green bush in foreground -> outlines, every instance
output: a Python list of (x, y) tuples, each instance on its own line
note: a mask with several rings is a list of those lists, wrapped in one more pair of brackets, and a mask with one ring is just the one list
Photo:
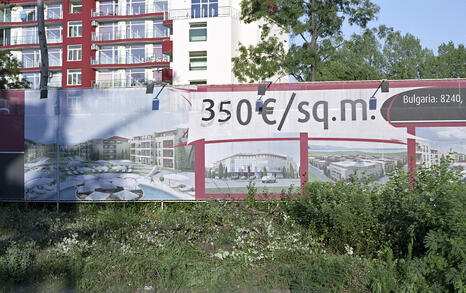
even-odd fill
[(447, 159), (439, 166), (434, 166), (428, 169), (420, 167), (413, 180), (404, 170), (397, 170), (385, 185), (371, 185), (364, 182), (311, 183), (306, 186), (306, 196), (285, 200), (287, 213), (297, 222), (311, 230), (315, 236), (322, 237), (328, 248), (335, 253), (347, 253), (378, 260), (370, 264), (380, 273), (385, 272), (382, 277), (374, 276), (374, 291), (384, 292), (393, 291), (407, 291), (416, 292), (422, 289), (465, 292), (466, 288), (466, 187), (455, 172), (451, 171)]
[(282, 200), (257, 201), (254, 197), (256, 190), (250, 185), (248, 198), (243, 201), (215, 200), (197, 203), (169, 203), (163, 211), (157, 203), (63, 205), (58, 215), (50, 205), (0, 204), (0, 292), (30, 291), (35, 292), (59, 292), (71, 289), (84, 292), (289, 292), (465, 292), (466, 260), (465, 186), (444, 162), (441, 166), (420, 170), (412, 180), (403, 170), (397, 170), (386, 185), (376, 185), (356, 180), (352, 183), (308, 183), (304, 197), (292, 195), (292, 187)]

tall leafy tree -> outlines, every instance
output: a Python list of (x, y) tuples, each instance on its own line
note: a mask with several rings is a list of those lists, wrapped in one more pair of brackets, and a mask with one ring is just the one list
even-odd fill
[[(242, 20), (247, 23), (255, 21), (263, 21), (261, 36), (261, 41), (258, 45), (246, 47), (240, 44), (238, 57), (233, 58), (233, 71), (236, 77), (242, 82), (248, 81), (252, 82), (266, 79), (278, 74), (290, 74), (299, 81), (315, 81), (318, 73), (322, 68), (322, 64), (331, 56), (342, 41), (341, 34), (341, 29), (345, 19), (352, 25), (364, 26), (375, 17), (380, 8), (368, 0), (242, 0), (241, 5)], [(280, 40), (275, 30), (271, 28), (271, 24), (288, 33), (294, 41), (287, 53), (285, 48), (288, 44)]]
[(456, 48), (454, 43), (451, 41), (446, 44), (442, 43), (438, 48), (438, 56), (429, 56), (424, 65), (423, 72), (423, 78), (466, 78), (466, 49), (464, 45), (460, 43)]
[(402, 35), (400, 31), (396, 31), (392, 28), (380, 25), (378, 34), (384, 44), (382, 51), (384, 62), (383, 72), (386, 78), (393, 79), (418, 79), (423, 77), (424, 67), (423, 67), (426, 62), (434, 53), (430, 50), (422, 47), (419, 39), (409, 33)]
[(29, 82), (21, 77), (20, 73), (21, 63), (8, 51), (4, 50), (0, 50), (0, 90), (11, 89), (25, 88), (29, 88)]
[(317, 79), (326, 81), (349, 80), (376, 80), (382, 78), (383, 57), (381, 51), (381, 45), (377, 35), (377, 28), (367, 29), (361, 34), (353, 34), (349, 40), (343, 42), (342, 46), (323, 64), (318, 74)]

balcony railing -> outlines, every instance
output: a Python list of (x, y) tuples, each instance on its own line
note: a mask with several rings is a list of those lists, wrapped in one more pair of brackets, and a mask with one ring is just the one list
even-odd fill
[[(36, 21), (38, 20), (37, 15), (37, 11), (35, 10), (29, 10), (33, 12), (26, 13), (28, 12), (23, 13), (20, 11), (16, 11), (9, 13), (5, 14), (4, 16), (0, 18), (0, 22), (29, 22)], [(62, 14), (62, 10), (55, 9), (51, 10), (53, 9), (48, 10), (46, 9), (44, 14), (45, 20), (59, 19), (63, 18)]]
[[(10, 39), (6, 39), (0, 40), (0, 46), (20, 45), (33, 44), (39, 44), (39, 42), (38, 35), (34, 34), (34, 35), (21, 36), (11, 37)], [(47, 43), (49, 44), (58, 43), (62, 42), (62, 38), (60, 37), (47, 37)]]
[(236, 9), (230, 6), (221, 6), (223, 7), (218, 7), (218, 11), (215, 13), (211, 13), (207, 12), (207, 13), (200, 12), (200, 16), (199, 14), (196, 18), (192, 13), (191, 9), (174, 9), (169, 11), (168, 19), (181, 19), (198, 18), (221, 17), (231, 17), (238, 18), (239, 20), (240, 14), (239, 10)]
[(168, 29), (164, 31), (147, 30), (119, 31), (118, 30), (110, 32), (106, 32), (94, 33), (92, 35), (92, 41), (108, 41), (112, 40), (131, 39), (157, 38), (169, 37)]
[(91, 62), (93, 63), (90, 63), (94, 65), (113, 64), (137, 64), (144, 63), (165, 62), (170, 62), (170, 58), (168, 56), (162, 55), (160, 56), (149, 56), (143, 57), (135, 56), (131, 56), (119, 58), (107, 58), (103, 57), (97, 58), (92, 58)]
[(156, 82), (161, 82), (161, 78), (160, 80), (141, 80), (121, 79), (114, 79), (110, 80), (99, 80), (93, 81), (93, 87), (98, 88), (119, 88), (140, 87), (145, 87), (150, 83), (155, 81)]
[(168, 1), (161, 1), (154, 4), (149, 4), (137, 6), (122, 7), (118, 8), (118, 7), (107, 9), (105, 7), (98, 10), (92, 10), (92, 17), (105, 16), (120, 16), (139, 15), (153, 13), (166, 12), (168, 9)]
[[(61, 77), (60, 80), (54, 81), (49, 81), (47, 85), (50, 88), (60, 88), (62, 86)], [(36, 90), (40, 88), (40, 83), (38, 82), (33, 82), (35, 83), (30, 83), (29, 85), (31, 89)]]

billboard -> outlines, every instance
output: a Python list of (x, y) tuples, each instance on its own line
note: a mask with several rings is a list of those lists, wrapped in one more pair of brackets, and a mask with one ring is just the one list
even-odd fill
[(50, 89), (48, 99), (40, 99), (38, 91), (5, 91), (0, 98), (1, 141), (0, 146), (0, 201), (140, 201), (201, 200), (209, 198), (244, 198), (250, 186), (256, 188), (259, 193), (274, 197), (291, 187), (298, 191), (307, 181), (326, 181), (349, 180), (355, 176), (383, 184), (395, 167), (414, 168), (418, 165), (432, 166), (448, 155), (459, 168), (466, 168), (466, 114), (465, 97), (466, 79), (452, 80), (369, 82), (346, 82), (271, 84), (263, 95), (258, 95), (258, 85), (236, 85), (154, 88), (153, 94), (146, 94), (146, 88), (102, 89)]

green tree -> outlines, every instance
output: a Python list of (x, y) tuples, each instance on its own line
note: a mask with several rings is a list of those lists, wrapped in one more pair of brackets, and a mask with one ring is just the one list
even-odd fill
[(383, 57), (381, 51), (381, 45), (377, 35), (378, 30), (375, 28), (367, 29), (360, 35), (354, 33), (349, 40), (343, 42), (342, 46), (338, 49), (328, 61), (323, 64), (321, 69), (318, 74), (317, 80), (333, 81), (340, 80), (376, 80), (382, 78)]
[[(269, 0), (242, 0), (241, 5), (241, 19), (247, 23), (264, 20), (265, 24), (261, 26), (261, 41), (258, 45), (246, 47), (239, 43), (239, 56), (232, 59), (234, 64), (233, 71), (236, 77), (242, 82), (252, 82), (266, 79), (276, 75), (283, 75), (290, 74), (299, 81), (315, 81), (318, 73), (322, 68), (322, 64), (330, 57), (341, 42), (341, 30), (343, 23), (347, 18), (349, 24), (364, 27), (370, 20), (374, 19), (379, 7), (368, 0)], [(285, 49), (288, 43), (278, 37), (276, 29), (271, 29), (273, 24), (283, 32), (287, 32), (294, 41), (287, 53)]]
[(10, 89), (29, 88), (30, 86), (28, 81), (21, 77), (20, 72), (21, 64), (10, 52), (5, 50), (0, 50), (0, 90)]
[(438, 48), (438, 56), (428, 56), (424, 65), (423, 78), (462, 78), (466, 77), (466, 49), (464, 45), (460, 44), (456, 48), (454, 43), (451, 41), (446, 44), (442, 43)]
[(223, 171), (224, 173), (223, 164), (221, 163), (219, 163), (218, 171), (218, 175), (220, 179), (223, 177)]
[(419, 39), (409, 33), (402, 35), (400, 31), (396, 31), (392, 28), (380, 25), (378, 33), (379, 36), (384, 43), (382, 51), (384, 59), (383, 72), (386, 79), (418, 79), (423, 77), (423, 72), (425, 71), (424, 64), (433, 55), (433, 51), (423, 48)]

